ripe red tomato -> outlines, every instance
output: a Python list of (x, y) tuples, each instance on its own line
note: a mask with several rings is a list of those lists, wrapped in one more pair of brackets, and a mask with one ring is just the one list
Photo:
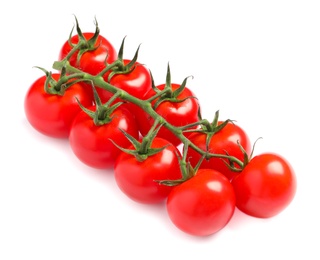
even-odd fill
[[(206, 143), (207, 137), (207, 133), (197, 132), (192, 133), (188, 136), (189, 140), (205, 152), (208, 148), (208, 152), (216, 154), (226, 154), (226, 152), (231, 156), (235, 157), (242, 161), (244, 160), (244, 155), (239, 146), (237, 142), (239, 142), (249, 156), (251, 152), (251, 144), (248, 136), (244, 130), (239, 126), (229, 121), (221, 130), (213, 134), (207, 147)], [(231, 181), (234, 176), (238, 174), (227, 167), (222, 159), (218, 158), (211, 158), (207, 160), (205, 158), (199, 168), (210, 168), (218, 171), (222, 173)], [(189, 147), (187, 157), (193, 167), (195, 167), (199, 161), (201, 157), (201, 155), (193, 149)], [(219, 126), (222, 122), (218, 122)]]
[(233, 179), (232, 184), (234, 188), (236, 196), (236, 206), (245, 213), (255, 217), (264, 218), (268, 218), (277, 215), (289, 205), (293, 199), (296, 191), (296, 177), (293, 169), (289, 162), (281, 156), (271, 153), (265, 153), (254, 157), (245, 167), (243, 171)]
[[(131, 199), (140, 203), (150, 204), (162, 202), (168, 195), (172, 188), (172, 186), (166, 186), (155, 181), (160, 180), (176, 180), (182, 178), (179, 162), (177, 154), (180, 154), (179, 150), (165, 139), (155, 137), (150, 148), (158, 148), (165, 147), (163, 150), (153, 155), (149, 156), (144, 160), (140, 161), (133, 155), (123, 152), (121, 154), (118, 158), (115, 164), (114, 171), (115, 179), (120, 189)], [(129, 149), (135, 149), (132, 145)]]
[[(101, 169), (108, 168), (112, 168), (116, 159), (121, 151), (109, 140), (111, 139), (119, 145), (123, 147), (127, 147), (131, 144), (120, 129), (122, 129), (133, 137), (138, 138), (138, 129), (133, 115), (124, 107), (120, 106), (110, 114), (111, 122), (101, 125), (95, 125), (93, 119), (87, 115), (84, 111), (80, 112), (75, 119), (71, 127), (69, 139), (71, 147), (75, 155), (85, 164), (92, 167)], [(94, 111), (94, 108), (89, 109)]]
[(167, 205), (167, 212), (174, 225), (186, 233), (197, 236), (207, 236), (217, 232), (227, 225), (233, 215), (235, 208), (235, 196), (233, 188), (228, 179), (221, 173), (211, 169), (199, 169), (196, 175), (185, 182), (175, 187), (168, 196)]
[[(75, 117), (81, 110), (79, 105), (76, 100), (76, 98), (85, 106), (91, 106), (93, 101), (92, 90), (90, 92), (80, 84), (75, 84), (66, 89), (63, 95), (53, 94), (49, 94), (45, 91), (44, 87), (46, 79), (46, 76), (42, 76), (31, 85), (25, 97), (24, 106), (26, 116), (31, 125), (38, 131), (45, 135), (58, 138), (68, 138), (71, 125)], [(61, 74), (56, 73), (51, 75), (53, 79), (58, 80)]]
[[(171, 124), (178, 127), (190, 124), (199, 121), (198, 114), (199, 108), (200, 106), (193, 92), (189, 89), (186, 86), (183, 91), (177, 96), (177, 100), (184, 100), (180, 102), (164, 101), (157, 106), (155, 110), (158, 114), (168, 121)], [(142, 135), (146, 135), (154, 123), (154, 119), (150, 117), (147, 113), (142, 111), (136, 115), (137, 120), (139, 128)], [(159, 137), (166, 139), (173, 144), (178, 146), (181, 142), (174, 134), (164, 127), (162, 127), (157, 135)], [(146, 95), (144, 99), (147, 99), (155, 95), (156, 93), (152, 88)], [(181, 85), (173, 83), (172, 88), (173, 91), (179, 88)], [(162, 91), (166, 84), (162, 84), (156, 87)], [(152, 106), (156, 103), (158, 99), (157, 99), (152, 102)]]

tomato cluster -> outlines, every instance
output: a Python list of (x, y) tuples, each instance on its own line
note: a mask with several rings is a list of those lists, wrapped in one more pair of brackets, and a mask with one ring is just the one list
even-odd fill
[(113, 169), (114, 176), (119, 189), (131, 199), (137, 202), (146, 204), (165, 203), (167, 212), (174, 225), (186, 233), (197, 236), (206, 236), (216, 233), (228, 224), (236, 208), (253, 217), (268, 218), (277, 215), (289, 205), (294, 197), (296, 189), (296, 179), (294, 171), (288, 161), (277, 153), (264, 153), (253, 156), (253, 148), (250, 140), (244, 129), (230, 120), (220, 121), (218, 111), (211, 122), (201, 117), (200, 102), (196, 96), (187, 86), (187, 78), (180, 84), (171, 81), (169, 65), (165, 82), (155, 84), (149, 69), (137, 61), (139, 48), (132, 59), (123, 59), (124, 40), (118, 52), (106, 38), (101, 35), (97, 22), (95, 33), (82, 33), (76, 18), (77, 34), (69, 38), (62, 46), (53, 68), (60, 72), (53, 73), (41, 68), (46, 74), (33, 82), (26, 94), (24, 105), (26, 117), (34, 129), (50, 137), (67, 139), (76, 157), (88, 166), (101, 169)]

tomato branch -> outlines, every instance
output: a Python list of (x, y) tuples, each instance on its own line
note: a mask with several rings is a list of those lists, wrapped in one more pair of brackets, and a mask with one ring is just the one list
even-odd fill
[[(182, 142), (184, 146), (190, 147), (203, 156), (208, 159), (213, 157), (218, 158), (225, 159), (232, 163), (239, 165), (241, 169), (244, 163), (236, 157), (225, 154), (216, 154), (205, 151), (201, 149), (196, 145), (189, 140), (183, 133), (183, 127), (178, 127), (171, 124), (164, 118), (157, 113), (154, 109), (151, 104), (148, 100), (143, 100), (135, 97), (131, 95), (125, 91), (118, 88), (105, 81), (101, 75), (97, 75), (95, 76), (88, 73), (82, 71), (70, 65), (68, 61), (56, 61), (53, 65), (53, 69), (60, 70), (65, 67), (67, 73), (71, 73), (70, 77), (77, 78), (81, 79), (85, 81), (91, 81), (94, 86), (102, 88), (112, 93), (117, 95), (120, 99), (134, 104), (140, 107), (154, 119), (160, 122), (170, 131)], [(205, 120), (201, 120), (198, 124), (205, 123)]]

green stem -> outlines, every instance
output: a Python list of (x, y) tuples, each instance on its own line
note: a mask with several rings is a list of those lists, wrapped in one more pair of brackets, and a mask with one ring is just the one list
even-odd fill
[(116, 60), (116, 61), (109, 65), (104, 68), (97, 76), (103, 76), (109, 71), (115, 67), (119, 67), (123, 68), (123, 66), (124, 66), (122, 61), (120, 60)]
[(160, 97), (167, 94), (167, 93), (171, 92), (171, 89), (166, 88), (163, 90), (158, 92), (154, 95), (148, 99), (146, 101), (150, 103), (151, 102), (158, 98), (159, 97)]
[[(203, 120), (200, 120), (196, 122), (180, 127), (181, 130), (186, 130), (193, 127), (200, 125), (207, 125), (205, 124), (209, 121), (205, 119), (201, 119)], [(190, 132), (194, 131), (196, 129), (190, 129)]]
[(159, 127), (159, 118), (155, 119), (153, 126), (151, 127), (149, 131), (144, 137), (141, 143), (141, 145), (139, 151), (140, 154), (147, 154), (149, 148), (150, 148), (151, 142), (153, 138), (153, 134), (156, 128)]
[(68, 54), (64, 57), (63, 61), (68, 61), (74, 53), (78, 51), (78, 50), (82, 48), (83, 44), (84, 43), (80, 42), (78, 44), (74, 46)]

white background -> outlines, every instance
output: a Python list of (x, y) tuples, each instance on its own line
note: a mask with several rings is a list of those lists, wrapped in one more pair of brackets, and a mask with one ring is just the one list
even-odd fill
[[(42, 2), (30, 1), (7, 1), (0, 8), (1, 123), (0, 146), (0, 259), (66, 260), (77, 259), (192, 259), (320, 259), (319, 244), (320, 220), (319, 207), (320, 190), (319, 185), (319, 132), (320, 42), (320, 2), (315, 0), (223, 1), (156, 1), (130, 0), (114, 1), (64, 1)], [(141, 42), (139, 60), (152, 70), (156, 83), (164, 83), (167, 63), (170, 63), (173, 81), (181, 83), (186, 76), (194, 75), (187, 83), (201, 101), (204, 118), (212, 119), (216, 110), (220, 110), (221, 119), (233, 119), (246, 130), (252, 141), (263, 136), (256, 148), (256, 154), (267, 151), (276, 152), (287, 158), (296, 171), (298, 186), (296, 197), (290, 206), (278, 216), (270, 219), (255, 219), (237, 211), (228, 226), (211, 237), (199, 238), (186, 235), (173, 226), (166, 213), (164, 205), (154, 206), (141, 205), (131, 201), (121, 193), (115, 183), (112, 171), (98, 171), (85, 166), (75, 158), (66, 140), (56, 140), (39, 134), (28, 123), (25, 117), (23, 107), (24, 96), (31, 83), (44, 74), (32, 66), (39, 66), (50, 69), (74, 23), (73, 13), (77, 16), (83, 31), (94, 31), (94, 16), (96, 16), (103, 34), (118, 48), (126, 35), (125, 57), (131, 58)]]

